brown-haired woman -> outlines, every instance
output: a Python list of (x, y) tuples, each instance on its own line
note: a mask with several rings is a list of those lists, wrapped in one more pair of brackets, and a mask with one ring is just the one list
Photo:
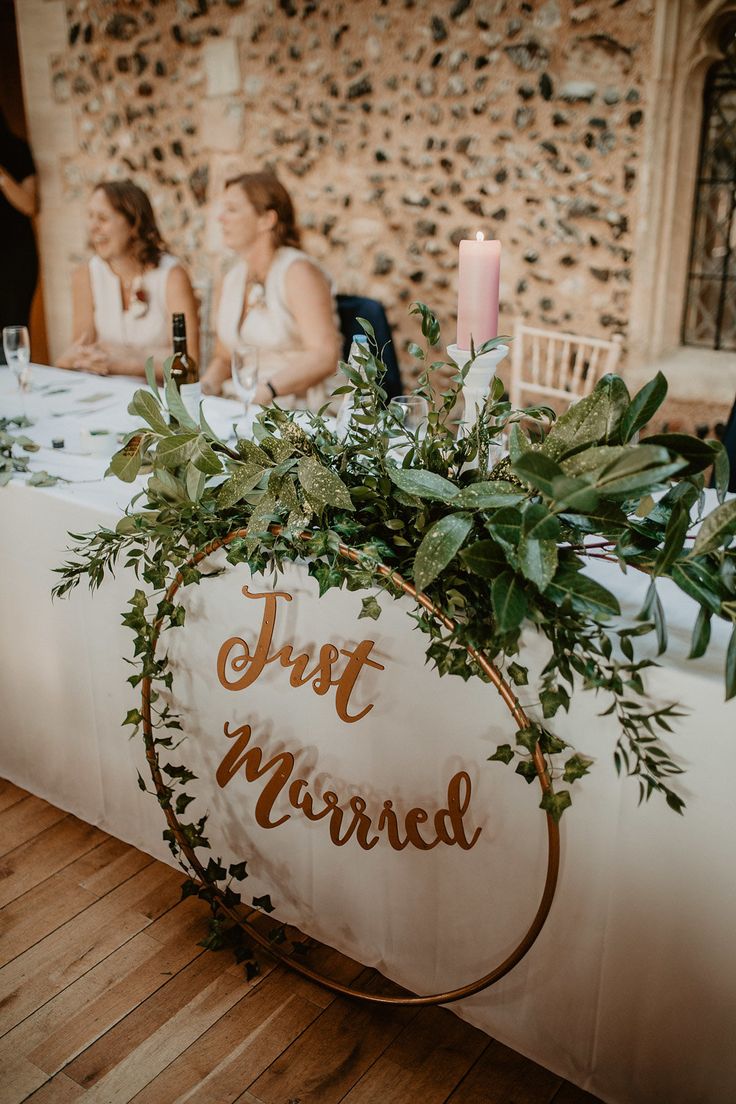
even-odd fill
[(217, 315), (217, 341), (215, 354), (202, 379), (202, 391), (218, 394), (229, 375), (232, 352), (243, 345), (256, 346), (259, 350), (259, 382), (254, 401), (262, 406), (275, 399), (287, 406), (319, 407), (325, 399), (324, 380), (335, 372), (341, 347), (332, 288), (328, 277), (308, 255), (302, 252), (292, 201), (285, 188), (272, 173), (247, 173), (227, 181), (220, 217), (224, 244), (241, 258), (224, 278)]
[(73, 343), (57, 362), (60, 367), (80, 369), (101, 374), (143, 375), (147, 358), (153, 355), (158, 367), (171, 352), (171, 314), (181, 312), (186, 316), (189, 349), (196, 358), (198, 347), (198, 319), (197, 302), (188, 276), (177, 260), (167, 253), (147, 194), (130, 180), (99, 183), (93, 192), (88, 207), (89, 244), (94, 252), (89, 261), (74, 273), (72, 284), (73, 316)]

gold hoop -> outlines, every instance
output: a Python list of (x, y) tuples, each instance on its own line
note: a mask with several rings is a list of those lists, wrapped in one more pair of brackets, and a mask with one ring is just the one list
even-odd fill
[[(225, 902), (223, 892), (205, 879), (205, 870), (183, 832), (172, 806), (160, 771), (153, 733), (151, 713), (151, 678), (147, 674), (142, 681), (142, 724), (146, 753), (153, 782), (171, 832), (195, 873), (195, 881), (217, 897), (218, 907), (254, 941), (287, 967), (335, 993), (375, 1004), (407, 1006), (424, 1006), (450, 1003), (478, 993), (493, 985), (510, 972), (530, 950), (546, 922), (555, 893), (559, 871), (560, 849), (559, 827), (547, 812), (547, 871), (541, 899), (531, 924), (513, 951), (497, 966), (479, 979), (445, 992), (421, 996), (400, 997), (375, 994), (345, 985), (317, 972), (282, 951)], [(467, 646), (468, 653), (497, 689), (518, 728), (529, 728), (529, 721), (510, 687), (496, 666), (474, 648)], [(455, 629), (455, 623), (425, 595), (385, 565), (378, 565), (375, 570), (399, 590), (411, 597), (449, 630)], [(241, 528), (211, 542), (188, 560), (184, 568), (193, 567), (220, 548), (247, 535), (247, 528)], [(537, 743), (534, 748), (533, 761), (543, 794), (550, 792), (551, 786), (543, 754)], [(166, 592), (166, 600), (171, 602), (184, 580), (180, 569)], [(358, 551), (341, 544), (338, 549), (341, 555), (357, 563), (361, 557)], [(159, 618), (154, 624), (151, 648), (154, 656), (164, 618)], [(281, 527), (272, 525), (271, 532), (278, 534)]]

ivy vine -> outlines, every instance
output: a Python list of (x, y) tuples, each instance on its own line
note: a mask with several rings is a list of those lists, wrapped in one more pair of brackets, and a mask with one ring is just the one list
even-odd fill
[[(653, 633), (659, 656), (667, 651), (666, 617), (658, 589), (659, 579), (670, 579), (697, 604), (690, 656), (701, 656), (708, 647), (713, 617), (732, 626), (724, 670), (726, 698), (736, 695), (736, 499), (726, 499), (729, 461), (721, 443), (669, 432), (638, 438), (666, 397), (667, 384), (661, 373), (631, 398), (623, 379), (609, 375), (559, 419), (548, 407), (512, 409), (497, 379), (474, 427), (458, 437), (452, 413), (468, 364), (436, 402), (429, 384), (441, 335), (437, 319), (423, 303), (416, 305), (425, 344), (409, 346), (421, 369), (416, 391), (431, 403), (426, 432), (409, 432), (381, 386), (384, 370), (369, 323), (361, 323), (372, 343), (355, 366), (341, 365), (354, 408), (346, 437), (340, 437), (327, 413), (290, 412), (273, 405), (258, 414), (251, 437), (225, 441), (213, 431), (201, 409), (197, 421), (186, 411), (167, 363), (161, 391), (148, 364), (148, 389), (137, 390), (128, 409), (141, 420), (111, 462), (109, 473), (131, 484), (145, 470), (149, 478), (116, 527), (76, 537), (73, 555), (60, 569), (55, 595), (66, 595), (83, 579), (94, 589), (119, 565), (133, 570), (141, 581), (122, 619), (134, 634), (133, 687), (150, 682), (153, 738), (146, 753), (159, 771), (158, 800), (181, 818), (192, 798), (185, 789), (194, 776), (173, 755), (184, 733), (172, 706), (172, 671), (154, 649), (161, 630), (184, 625), (185, 609), (169, 592), (197, 584), (212, 572), (202, 551), (241, 529), (242, 535), (226, 543), (229, 564), (246, 563), (253, 573), (278, 572), (288, 561), (305, 561), (322, 594), (333, 587), (365, 592), (360, 617), (379, 618), (378, 588), (397, 596), (381, 565), (412, 582), (451, 619), (451, 629), (419, 606), (412, 615), (427, 638), (427, 653), (440, 675), (488, 678), (471, 659), (473, 650), (487, 656), (514, 685), (524, 708), (536, 707), (537, 716), (488, 756), (532, 783), (540, 754), (548, 772), (541, 805), (555, 821), (571, 803), (570, 787), (591, 770), (592, 760), (562, 739), (556, 722), (576, 692), (593, 689), (619, 724), (613, 753), (617, 771), (634, 778), (644, 799), (659, 793), (677, 813), (685, 806), (672, 781), (681, 771), (664, 743), (680, 710), (649, 701), (645, 674), (657, 661), (636, 656), (638, 639)], [(218, 902), (240, 903), (245, 862), (226, 866), (212, 858), (183, 889), (209, 899), (215, 916), (207, 945), (222, 945), (232, 931), (218, 913)], [(634, 624), (623, 624), (616, 595), (585, 573), (586, 562), (602, 557), (650, 576), (646, 600)], [(549, 657), (535, 686), (523, 664), (522, 631), (531, 625), (549, 641)], [(207, 848), (206, 817), (180, 826), (192, 848)], [(705, 477), (712, 469), (719, 505), (705, 517)], [(180, 842), (170, 824), (164, 835), (180, 861)], [(143, 713), (133, 708), (124, 723), (140, 728)], [(271, 912), (270, 896), (252, 900), (252, 907)], [(507, 441), (507, 455), (493, 464), (499, 443)], [(357, 551), (354, 560), (339, 554), (344, 544)], [(284, 940), (284, 928), (274, 927), (272, 939)], [(486, 343), (477, 354), (508, 338)]]

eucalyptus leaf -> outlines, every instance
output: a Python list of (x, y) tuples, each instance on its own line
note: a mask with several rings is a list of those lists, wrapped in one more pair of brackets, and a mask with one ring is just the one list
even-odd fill
[(201, 434), (195, 438), (193, 445), (190, 458), (193, 465), (202, 473), (206, 475), (218, 475), (222, 473), (222, 465), (217, 455), (207, 441), (203, 434)]
[(188, 462), (192, 454), (197, 434), (189, 433), (177, 433), (159, 440), (155, 452), (155, 462), (167, 468), (173, 469)]
[(139, 389), (134, 394), (128, 408), (129, 413), (134, 414), (144, 419), (150, 427), (156, 432), (163, 435), (168, 435), (171, 431), (163, 412), (160, 404), (150, 391)]

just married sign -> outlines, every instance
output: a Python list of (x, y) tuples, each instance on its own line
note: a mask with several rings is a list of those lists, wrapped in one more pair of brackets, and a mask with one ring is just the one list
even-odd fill
[[(357, 593), (331, 590), (320, 599), (317, 585), (302, 565), (289, 565), (276, 577), (253, 576), (242, 564), (178, 595), (187, 608), (185, 628), (166, 634), (165, 643), (174, 674), (175, 700), (187, 737), (178, 754), (198, 778), (186, 788), (196, 798), (186, 816), (208, 814), (207, 833), (213, 853), (225, 863), (248, 861), (248, 895), (269, 892), (279, 917), (368, 964), (395, 961), (391, 976), (416, 989), (436, 988), (478, 973), (479, 964), (513, 946), (537, 904), (546, 862), (545, 820), (520, 780), (518, 789), (503, 784), (502, 770), (486, 761), (497, 745), (513, 736), (513, 724), (495, 689), (477, 679), (440, 678), (425, 658), (426, 639), (410, 616), (412, 601), (381, 596), (379, 620), (360, 618), (361, 600)], [(510, 830), (520, 799), (529, 804), (528, 833)], [(451, 960), (440, 963), (437, 949), (452, 942)]]

